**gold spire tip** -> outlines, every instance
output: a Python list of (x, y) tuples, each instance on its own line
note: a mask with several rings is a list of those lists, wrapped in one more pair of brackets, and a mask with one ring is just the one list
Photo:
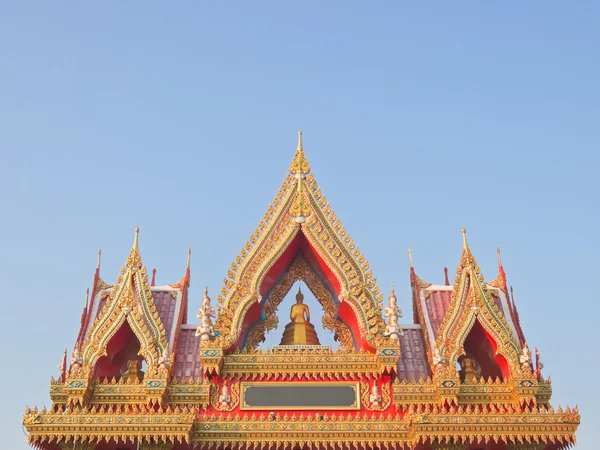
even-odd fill
[(303, 150), (302, 139), (302, 131), (298, 131), (298, 143), (297, 150)]
[(89, 299), (89, 288), (90, 287), (86, 288), (86, 301), (85, 303), (86, 307), (87, 307)]
[(138, 248), (138, 241), (139, 231), (139, 227), (136, 227), (134, 231), (135, 231), (135, 235), (134, 239), (133, 248), (137, 250)]
[(468, 249), (467, 239), (466, 234), (466, 229), (464, 228), (462, 228), (463, 242), (463, 247), (465, 250)]
[(394, 284), (392, 284), (391, 289), (391, 295), (394, 296), (395, 294), (395, 288)]
[(97, 267), (95, 268), (99, 269), (100, 268), (101, 258), (101, 249), (99, 249), (97, 255)]
[(501, 254), (500, 248), (498, 247), (497, 246), (497, 250), (498, 266), (501, 267), (502, 267)]
[(190, 268), (191, 254), (191, 248), (188, 249), (187, 263), (187, 267), (188, 269)]
[(205, 288), (204, 295), (207, 296), (208, 296), (208, 288), (206, 285)]
[(409, 247), (408, 252), (409, 259), (410, 267), (410, 268), (414, 268), (413, 264), (412, 255), (411, 249)]

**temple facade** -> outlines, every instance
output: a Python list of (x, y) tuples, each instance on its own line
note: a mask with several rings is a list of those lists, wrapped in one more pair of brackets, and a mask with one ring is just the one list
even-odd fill
[[(214, 302), (206, 289), (195, 322), (188, 323), (188, 291), (190, 284), (190, 257), (183, 277), (174, 284), (157, 286), (144, 267), (136, 228), (133, 246), (114, 284), (108, 284), (100, 277), (100, 253), (90, 294), (83, 309), (80, 328), (70, 359), (65, 349), (57, 377), (50, 380), (51, 407), (26, 409), (23, 421), (32, 447), (49, 450), (159, 450), (204, 449), (245, 450), (272, 449), (553, 450), (572, 447), (580, 418), (577, 408), (551, 406), (551, 379), (543, 375), (538, 350), (529, 348), (498, 251), (498, 274), (491, 281), (484, 278), (463, 232), (462, 254), (452, 282), (446, 273), (444, 284), (432, 284), (419, 278), (409, 251), (413, 314), (412, 323), (405, 324), (393, 288), (384, 298), (366, 258), (349, 235), (318, 186), (304, 152), (300, 133), (297, 149), (285, 179), (260, 222), (230, 266)], [(287, 325), (278, 327), (277, 307), (299, 280), (309, 289), (323, 309), (311, 312), (298, 291)], [(339, 348), (321, 344), (314, 325), (317, 321), (333, 334)], [(260, 345), (271, 330), (279, 330), (282, 342), (263, 351)]]

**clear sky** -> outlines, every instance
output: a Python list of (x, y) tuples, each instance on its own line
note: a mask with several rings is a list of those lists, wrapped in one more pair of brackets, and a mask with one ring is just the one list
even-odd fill
[(538, 346), (554, 387), (553, 405), (579, 404), (582, 416), (577, 449), (594, 450), (600, 441), (598, 319), (600, 313), (599, 268), (600, 14), (599, 2), (316, 2), (37, 2), (4, 0), (0, 6), (0, 188), (3, 214), (0, 223), (0, 282), (2, 286), (2, 400), (0, 428), (4, 448), (26, 449), (20, 422), (26, 405), (49, 405), (48, 387), (66, 345), (71, 352), (87, 287), (92, 283), (98, 247), (103, 249), (102, 277), (112, 284), (131, 247), (134, 226), (140, 226), (140, 251), (149, 271), (156, 266), (158, 284), (174, 283), (184, 275), (187, 247), (192, 247), (191, 311), (198, 309), (205, 284), (216, 295), (229, 265), (262, 216), (283, 179), (296, 146), (296, 131), (303, 129), (305, 151), (325, 195), (369, 261), (385, 293), (394, 282), (406, 324), (412, 321), (406, 248), (412, 247), (417, 274), (429, 282), (442, 283), (444, 265), (454, 272), (462, 249), (461, 227), (467, 227), (470, 246), (488, 281), (496, 276), (496, 247), (500, 245), (509, 283), (513, 285), (525, 335), (531, 347)]

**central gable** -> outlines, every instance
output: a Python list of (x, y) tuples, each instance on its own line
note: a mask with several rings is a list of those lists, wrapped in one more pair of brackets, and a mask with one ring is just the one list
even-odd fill
[(223, 349), (233, 349), (239, 345), (246, 315), (253, 305), (259, 303), (300, 251), (335, 294), (340, 304), (340, 311), (346, 311), (354, 320), (345, 320), (356, 324), (353, 332), (362, 338), (371, 350), (381, 345), (385, 328), (381, 313), (382, 296), (366, 259), (356, 246), (323, 195), (313, 175), (303, 150), (301, 133), (299, 133), (298, 146), (288, 174), (255, 231), (229, 269), (219, 296), (219, 317), (215, 325), (219, 342)]

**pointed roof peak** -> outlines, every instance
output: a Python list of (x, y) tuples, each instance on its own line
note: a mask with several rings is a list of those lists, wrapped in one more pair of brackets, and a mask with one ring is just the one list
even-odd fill
[(188, 269), (190, 268), (191, 258), (191, 248), (188, 248), (187, 263), (186, 268)]
[(297, 176), (304, 176), (310, 174), (310, 166), (306, 158), (303, 150), (302, 139), (302, 133), (300, 130), (298, 133), (298, 143), (296, 151), (293, 159), (290, 165), (290, 173)]
[(413, 263), (412, 256), (412, 252), (410, 248), (408, 248), (408, 252), (410, 268), (414, 268)]
[(85, 308), (87, 309), (89, 301), (89, 288), (86, 288), (86, 295)]
[(448, 286), (450, 285), (448, 274), (448, 268), (446, 267), (444, 267), (445, 281), (445, 285)]
[(101, 259), (101, 249), (99, 249), (97, 255), (97, 265), (96, 269), (100, 269)]
[(141, 257), (139, 253), (138, 243), (139, 235), (139, 227), (136, 227), (134, 231), (135, 231), (134, 241), (133, 244), (132, 249), (126, 261), (126, 267), (130, 269), (138, 269), (142, 267), (142, 262)]
[(467, 250), (469, 249), (467, 241), (467, 233), (465, 228), (462, 228), (463, 243), (463, 247), (466, 251)]
[(500, 272), (502, 271), (503, 267), (501, 257), (501, 252), (499, 247), (497, 247), (497, 251), (498, 267)]

